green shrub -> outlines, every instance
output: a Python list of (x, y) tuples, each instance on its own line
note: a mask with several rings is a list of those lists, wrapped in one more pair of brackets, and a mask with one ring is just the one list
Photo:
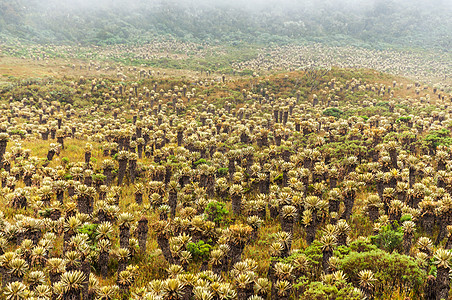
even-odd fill
[(379, 248), (391, 253), (395, 250), (402, 253), (403, 232), (400, 227), (393, 229), (391, 225), (386, 225), (388, 226), (384, 226), (376, 236), (371, 236), (371, 242)]
[(98, 234), (96, 230), (97, 230), (98, 224), (85, 224), (85, 225), (78, 229), (79, 233), (83, 233), (88, 235), (92, 243), (94, 243)]
[(43, 217), (44, 218), (49, 218), (52, 212), (52, 209), (50, 208), (46, 208), (42, 210), (39, 210), (38, 212), (39, 216)]
[(219, 168), (217, 171), (217, 173), (219, 176), (223, 176), (228, 174), (228, 168)]
[(274, 182), (282, 181), (280, 182), (282, 182), (283, 177), (283, 173), (280, 174), (274, 178)]
[(93, 181), (104, 182), (104, 181), (106, 178), (106, 176), (102, 174), (98, 173), (97, 174), (93, 174), (92, 177)]
[(435, 150), (439, 145), (443, 145), (448, 146), (452, 144), (452, 140), (450, 136), (450, 131), (446, 129), (439, 129), (441, 130), (437, 130), (431, 131), (425, 136), (424, 141), (427, 147), (428, 147)]
[(407, 116), (403, 117), (401, 117), (396, 120), (397, 123), (404, 122), (404, 123), (408, 123), (411, 119), (411, 117)]
[(193, 163), (193, 166), (196, 167), (201, 164), (205, 164), (208, 162), (204, 159), (202, 158), (197, 161)]
[(345, 113), (337, 108), (328, 108), (321, 113), (324, 115), (329, 116), (333, 116), (337, 118), (339, 118)]
[(353, 252), (339, 260), (339, 269), (344, 271), (352, 284), (359, 287), (359, 279), (358, 275), (359, 271), (367, 269), (372, 270), (377, 281), (376, 288), (376, 294), (381, 294), (399, 289), (403, 290), (405, 289), (412, 290), (418, 293), (422, 286), (427, 275), (426, 272), (419, 267), (414, 258), (394, 252), (390, 253), (378, 249), (366, 252)]
[(207, 216), (206, 218), (210, 221), (212, 221), (216, 223), (216, 224), (223, 223), (226, 216), (228, 215), (229, 211), (225, 208), (225, 204), (221, 202), (213, 201), (208, 204), (204, 212)]
[[(331, 285), (316, 281), (311, 282), (304, 287), (305, 291), (299, 299), (302, 300), (321, 300), (325, 299), (348, 300), (361, 300), (362, 296), (356, 291), (352, 285), (344, 282), (337, 282), (333, 285)], [(299, 287), (295, 284), (295, 288)]]
[(191, 253), (194, 260), (197, 261), (201, 261), (208, 258), (212, 246), (206, 243), (202, 240), (201, 240), (196, 243), (191, 242), (187, 244), (186, 249)]
[(406, 214), (402, 216), (400, 220), (400, 224), (403, 224), (403, 222), (408, 221), (412, 221), (412, 216), (408, 214)]
[(387, 101), (381, 101), (383, 102), (379, 102), (374, 105), (377, 106), (382, 107), (389, 108), (389, 102)]

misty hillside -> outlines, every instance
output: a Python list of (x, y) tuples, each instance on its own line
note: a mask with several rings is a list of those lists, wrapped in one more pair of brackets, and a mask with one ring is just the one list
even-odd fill
[(435, 48), (449, 51), (451, 44), (451, 31), (452, 6), (447, 0), (425, 1), (356, 0), (338, 1), (284, 1), (249, 1), (244, 5), (237, 1), (216, 1), (212, 4), (207, 1), (179, 0), (175, 1), (150, 1), (138, 0), (134, 1), (114, 0), (91, 1), (85, 0), (70, 1), (44, 0), (0, 0), (0, 31), (3, 35), (41, 43), (50, 43), (110, 44), (144, 42), (162, 36), (170, 36), (187, 41), (215, 43), (255, 43), (259, 44), (313, 41), (338, 45), (351, 44), (358, 46), (377, 48), (391, 46), (406, 48)]

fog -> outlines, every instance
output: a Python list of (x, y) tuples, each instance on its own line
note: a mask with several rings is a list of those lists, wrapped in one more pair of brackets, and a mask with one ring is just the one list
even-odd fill
[(191, 9), (203, 9), (224, 7), (231, 8), (240, 9), (248, 11), (265, 11), (270, 13), (274, 12), (283, 11), (303, 10), (307, 12), (321, 9), (361, 11), (372, 10), (385, 7), (389, 7), (395, 9), (406, 7), (416, 8), (420, 10), (424, 9), (447, 10), (452, 10), (452, 1), (448, 0), (372, 0), (304, 0), (302, 1), (292, 0), (187, 0), (86, 0), (21, 0), (20, 3), (26, 7), (28, 6), (45, 10), (52, 10), (56, 13), (61, 12), (67, 12), (67, 10), (77, 10), (120, 9), (128, 10), (141, 9), (151, 9), (157, 7), (175, 7)]
[(290, 0), (121, 0), (0, 0), (0, 33), (8, 32), (16, 36), (40, 42), (56, 41), (90, 43), (98, 43), (106, 39), (111, 43), (122, 43), (129, 42), (131, 37), (142, 40), (143, 36), (158, 35), (170, 35), (180, 38), (199, 41), (213, 40), (232, 41), (230, 40), (269, 41), (268, 35), (278, 40), (320, 38), (330, 41), (339, 39), (348, 42), (353, 39), (372, 43), (401, 43), (405, 45), (431, 46), (449, 50), (451, 42), (452, 1), (448, 0), (308, 0), (301, 1)]

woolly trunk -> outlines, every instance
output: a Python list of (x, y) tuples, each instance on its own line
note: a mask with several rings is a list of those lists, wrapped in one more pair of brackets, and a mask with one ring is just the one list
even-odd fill
[(331, 214), (333, 212), (338, 212), (339, 210), (339, 201), (335, 199), (330, 199), (329, 202), (329, 213)]
[(83, 183), (88, 186), (90, 186), (88, 187), (92, 186), (93, 181), (92, 177), (88, 175), (89, 176), (84, 177)]
[(220, 275), (223, 268), (222, 264), (219, 262), (220, 263), (212, 264), (212, 270), (215, 274)]
[(337, 239), (337, 245), (340, 246), (344, 246), (348, 243), (346, 241), (347, 239), (347, 234), (345, 233), (340, 233), (342, 234), (338, 234)]
[(54, 272), (54, 270), (49, 270), (49, 277), (51, 285), (52, 285), (57, 282), (60, 281), (61, 275), (63, 273), (59, 272)]
[(397, 169), (398, 168), (397, 161), (397, 154), (396, 150), (391, 150), (390, 152), (389, 150), (389, 154), (391, 161), (391, 166), (393, 169)]
[(288, 178), (288, 174), (287, 170), (284, 170), (283, 173), (282, 181), (282, 185), (283, 187), (287, 187)]
[(241, 288), (242, 287), (237, 287), (237, 300), (246, 300), (253, 295), (253, 289), (251, 284), (249, 284), (245, 287)]
[(409, 167), (409, 187), (412, 188), (415, 183), (415, 168), (411, 167)]
[(445, 245), (444, 248), (449, 250), (452, 249), (452, 235), (449, 235)]
[(82, 293), (82, 299), (88, 299), (89, 289), (89, 277), (91, 269), (91, 266), (89, 261), (85, 258), (82, 263), (81, 266), (81, 271), (85, 276), (86, 280), (83, 282)]
[(172, 166), (170, 165), (166, 165), (165, 170), (164, 179), (164, 183), (167, 184), (170, 182), (172, 174)]
[(422, 299), (429, 300), (435, 300), (437, 299), (436, 294), (436, 288), (435, 290), (436, 282), (435, 278), (433, 275), (429, 275), (426, 280), (426, 282), (424, 290), (424, 298)]
[(370, 219), (374, 222), (379, 218), (379, 208), (376, 206), (373, 205), (368, 207), (368, 214)]
[(107, 278), (108, 274), (108, 268), (109, 256), (109, 252), (107, 251), (102, 251), (99, 253), (98, 260), (98, 264), (100, 268), (100, 273), (103, 279)]
[(355, 200), (355, 192), (353, 191), (349, 191), (345, 194), (344, 199), (345, 210), (342, 217), (343, 219), (344, 217), (347, 221), (350, 218), (354, 204)]
[(179, 181), (179, 183), (181, 186), (181, 188), (185, 187), (186, 185), (190, 183), (190, 177), (186, 175), (182, 175)]
[(177, 134), (177, 141), (178, 147), (182, 146), (183, 142), (183, 131), (178, 131)]
[(233, 241), (230, 246), (231, 252), (231, 266), (234, 266), (236, 263), (241, 261), (241, 259), (242, 253), (245, 247), (245, 243), (241, 243), (241, 242), (236, 243)]
[(383, 198), (384, 184), (382, 180), (381, 180), (376, 180), (376, 186), (377, 192), (381, 200), (382, 196)]
[(128, 248), (129, 246), (130, 233), (130, 229), (129, 226), (127, 226), (121, 225), (123, 226), (119, 226), (120, 233), (119, 234), (120, 247), (123, 248)]
[(268, 207), (269, 205), (270, 217), (271, 219), (275, 219), (277, 218), (279, 214), (279, 210), (278, 206), (274, 206), (269, 204)]
[(173, 261), (168, 240), (165, 236), (162, 236), (158, 235), (157, 238), (157, 242), (161, 250), (164, 257), (167, 261), (167, 262), (171, 264)]
[(139, 243), (140, 251), (142, 251), (144, 253), (146, 252), (146, 248), (148, 231), (148, 220), (144, 217), (143, 217), (138, 221), (137, 232), (137, 238)]
[(173, 191), (170, 191), (168, 194), (168, 204), (170, 207), (170, 213), (171, 217), (175, 217), (176, 210), (177, 204), (177, 192)]
[(87, 214), (89, 213), (89, 197), (85, 195), (79, 195), (81, 196), (77, 197), (77, 208), (80, 213)]
[(450, 224), (444, 216), (439, 216), (437, 220), (437, 224), (439, 224), (439, 232), (435, 241), (435, 245), (438, 245), (444, 238), (446, 234), (446, 228), (448, 224)]
[(183, 288), (183, 295), (182, 300), (188, 300), (193, 299), (193, 286), (189, 284), (185, 284)]
[(266, 174), (266, 178), (263, 180), (259, 181), (259, 192), (263, 194), (267, 194), (269, 193), (270, 181), (270, 172), (267, 172)]
[(41, 136), (43, 140), (48, 140), (49, 135), (49, 131), (45, 131), (47, 132), (41, 132)]
[(445, 268), (442, 266), (438, 266), (437, 271), (436, 284), (435, 288), (436, 292), (436, 298), (437, 300), (444, 299), (449, 299), (450, 280), (449, 275), (449, 268)]
[(103, 174), (105, 177), (105, 185), (109, 186), (112, 180), (112, 169), (110, 168), (104, 168), (103, 170)]
[(64, 144), (64, 138), (60, 136), (61, 137), (57, 137), (57, 142), (61, 145), (61, 149), (65, 149)]
[(285, 218), (281, 215), (280, 214), (280, 219), (281, 229), (282, 231), (287, 232), (292, 234), (294, 226), (294, 221), (295, 221), (293, 217), (291, 216)]
[(135, 195), (135, 202), (140, 205), (142, 204), (143, 198), (143, 194), (140, 192), (136, 192)]
[(28, 174), (24, 175), (24, 180), (25, 186), (31, 186), (31, 174)]
[(242, 196), (241, 194), (233, 194), (232, 196), (231, 194), (232, 207), (234, 215), (238, 216), (241, 214)]
[(136, 163), (137, 161), (133, 159), (134, 160), (129, 160), (129, 169), (130, 181), (133, 185), (134, 184), (136, 176)]
[(11, 276), (7, 269), (6, 268), (2, 266), (0, 269), (0, 272), (2, 276), (2, 286), (5, 287), (10, 281), (11, 283)]
[(405, 232), (403, 236), (403, 243), (404, 253), (405, 255), (409, 255), (410, 254), (410, 250), (412, 245), (413, 237), (413, 233), (411, 233)]
[(215, 179), (214, 175), (210, 175), (212, 174), (208, 175), (207, 183), (206, 192), (209, 197), (213, 197), (215, 194)]
[(200, 177), (199, 181), (199, 185), (204, 188), (207, 187), (207, 175), (203, 174), (201, 174)]
[(120, 160), (119, 161), (118, 178), (118, 185), (121, 185), (122, 183), (126, 172), (128, 160), (126, 159), (122, 159)]
[(48, 151), (47, 156), (47, 160), (50, 161), (52, 160), (55, 154), (55, 151), (52, 149)]
[(235, 171), (235, 163), (233, 159), (230, 159), (228, 165), (229, 181), (232, 181), (232, 178)]
[(85, 154), (85, 164), (88, 165), (89, 165), (91, 157), (91, 153), (90, 151), (86, 151)]
[(323, 250), (322, 263), (322, 267), (325, 274), (330, 274), (331, 272), (329, 265), (329, 260), (333, 255), (333, 251), (332, 249), (326, 250), (327, 249)]
[(126, 270), (128, 264), (128, 260), (126, 259), (119, 259), (118, 262), (118, 267), (117, 271), (118, 277), (121, 272)]
[(261, 143), (262, 147), (268, 147), (268, 136), (265, 134), (261, 136)]
[[(306, 226), (306, 241), (309, 246), (315, 239), (316, 233), (316, 226), (317, 228), (316, 220), (315, 222), (314, 220), (310, 222), (308, 226)], [(312, 218), (315, 219), (315, 216)]]
[(283, 124), (285, 125), (287, 123), (288, 119), (288, 114), (289, 112), (288, 111), (284, 111), (283, 118)]
[(138, 144), (137, 146), (137, 150), (138, 158), (141, 159), (142, 159), (143, 147), (143, 145), (142, 144)]
[(271, 288), (271, 299), (275, 299), (274, 298), (276, 295), (276, 287), (275, 289), (276, 279), (274, 267), (277, 261), (277, 257), (271, 257), (271, 258), (268, 271), (267, 273), (268, 278), (271, 282), (272, 283)]
[(81, 300), (81, 295), (80, 290), (72, 290), (65, 292), (63, 295), (63, 300)]
[(430, 211), (427, 211), (423, 214), (422, 219), (422, 225), (424, 229), (428, 235), (432, 235), (433, 233), (433, 228), (435, 220), (435, 217), (434, 212)]

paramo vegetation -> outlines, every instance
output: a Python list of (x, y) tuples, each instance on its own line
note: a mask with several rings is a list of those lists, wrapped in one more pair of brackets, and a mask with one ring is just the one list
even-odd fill
[(281, 299), (447, 299), (450, 287), (452, 235), (451, 95), (447, 87), (432, 86), (369, 70), (330, 68), (260, 75), (257, 67), (251, 76), (194, 71), (169, 75), (165, 71), (146, 67), (114, 67), (104, 62), (75, 64), (65, 68), (69, 74), (36, 79), (7, 78), (1, 89), (0, 155), (1, 161), (0, 269), (5, 299), (237, 299), (242, 300)]

